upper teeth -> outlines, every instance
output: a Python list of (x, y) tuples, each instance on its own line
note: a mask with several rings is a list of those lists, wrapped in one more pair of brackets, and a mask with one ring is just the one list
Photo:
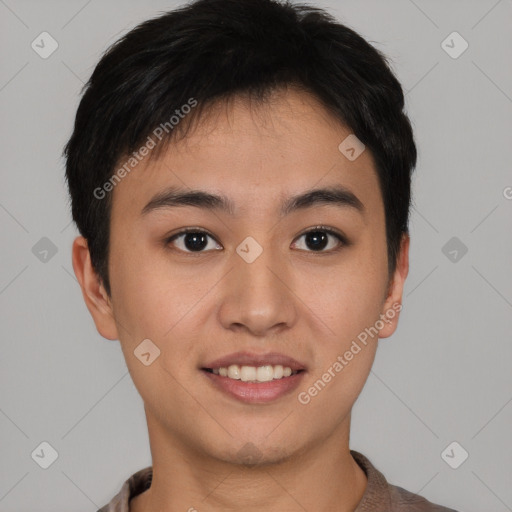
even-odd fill
[(227, 367), (223, 367), (212, 369), (213, 373), (225, 377), (246, 382), (252, 381), (261, 382), (265, 382), (284, 377), (288, 377), (294, 373), (290, 367), (284, 367), (281, 365), (267, 365), (258, 367), (252, 366), (241, 366), (234, 364)]

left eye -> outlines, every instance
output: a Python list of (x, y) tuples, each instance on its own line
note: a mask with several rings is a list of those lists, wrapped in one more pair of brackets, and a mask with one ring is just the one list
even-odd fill
[[(210, 250), (219, 250), (223, 247), (219, 245), (211, 235), (205, 231), (197, 229), (191, 229), (175, 234), (165, 242), (173, 245), (183, 252), (206, 252)], [(314, 252), (329, 252), (337, 249), (344, 245), (348, 245), (346, 239), (340, 234), (330, 229), (320, 227), (316, 227), (300, 235), (296, 240), (305, 237), (306, 250), (302, 247), (298, 247), (299, 249)], [(213, 242), (209, 244), (208, 239), (209, 237)], [(291, 245), (298, 246), (297, 242)]]
[[(314, 252), (330, 252), (331, 250), (335, 250), (346, 244), (345, 238), (340, 234), (330, 229), (319, 227), (317, 227), (302, 234), (298, 239), (306, 236), (306, 246)], [(333, 246), (329, 244), (329, 237), (336, 239)], [(328, 245), (329, 247), (325, 250)]]

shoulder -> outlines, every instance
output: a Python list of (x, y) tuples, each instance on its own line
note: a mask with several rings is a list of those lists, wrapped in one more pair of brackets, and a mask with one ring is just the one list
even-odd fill
[(129, 504), (130, 500), (142, 493), (150, 487), (152, 480), (152, 465), (140, 470), (133, 474), (125, 481), (120, 490), (111, 500), (110, 502), (98, 510), (97, 512), (129, 512), (130, 505)]
[(388, 484), (389, 493), (393, 507), (391, 510), (394, 512), (458, 512), (453, 509), (447, 508), (443, 506), (435, 504), (420, 496), (404, 489), (400, 487)]
[(435, 504), (420, 496), (404, 489), (400, 487), (389, 484), (382, 473), (375, 468), (368, 458), (358, 452), (351, 450), (351, 455), (367, 476), (367, 487), (363, 496), (355, 512), (368, 512), (378, 510), (384, 512), (456, 512), (458, 511)]

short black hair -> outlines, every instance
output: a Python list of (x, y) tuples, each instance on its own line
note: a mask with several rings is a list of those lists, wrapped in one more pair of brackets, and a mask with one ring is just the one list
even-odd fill
[[(85, 87), (77, 112), (73, 132), (64, 150), (66, 161), (66, 178), (71, 200), (72, 216), (82, 236), (87, 239), (92, 264), (107, 292), (111, 296), (108, 270), (111, 194), (97, 193), (114, 174), (116, 165), (139, 148), (159, 126), (164, 143), (168, 144), (183, 129), (173, 129), (171, 117), (185, 105), (197, 105), (187, 117), (200, 119), (202, 110), (213, 103), (244, 95), (264, 101), (273, 90), (281, 87), (296, 86), (312, 94), (370, 150), (375, 162), (385, 210), (389, 276), (395, 271), (402, 235), (408, 233), (411, 179), (417, 156), (411, 124), (404, 110), (404, 95), (400, 84), (390, 68), (386, 57), (352, 29), (340, 23), (324, 10), (309, 5), (275, 0), (197, 0), (182, 7), (141, 23), (112, 45), (101, 58)], [(190, 125), (190, 121), (177, 126)]]

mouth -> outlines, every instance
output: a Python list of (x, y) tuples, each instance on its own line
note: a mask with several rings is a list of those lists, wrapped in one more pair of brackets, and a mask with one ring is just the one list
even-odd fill
[(290, 393), (298, 386), (307, 370), (304, 365), (294, 359), (282, 354), (272, 353), (257, 355), (244, 352), (240, 352), (215, 360), (200, 368), (202, 372), (217, 389), (235, 399), (248, 403), (264, 403), (272, 401)]
[(247, 365), (241, 366), (234, 364), (227, 367), (209, 368), (202, 368), (204, 371), (234, 380), (239, 380), (243, 382), (254, 383), (259, 383), (268, 382), (274, 380), (278, 380), (292, 376), (304, 371), (305, 370), (293, 370), (287, 366), (277, 365), (249, 366)]

